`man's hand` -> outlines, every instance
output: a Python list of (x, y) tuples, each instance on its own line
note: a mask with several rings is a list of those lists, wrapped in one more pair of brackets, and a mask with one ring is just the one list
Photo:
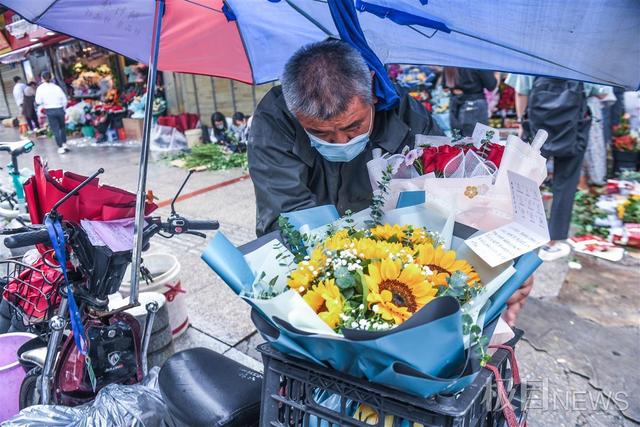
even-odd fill
[(507, 305), (507, 309), (503, 315), (503, 319), (510, 325), (508, 326), (514, 326), (519, 312), (523, 306), (526, 298), (530, 293), (532, 289), (534, 282), (533, 277), (530, 277), (509, 299), (506, 303)]

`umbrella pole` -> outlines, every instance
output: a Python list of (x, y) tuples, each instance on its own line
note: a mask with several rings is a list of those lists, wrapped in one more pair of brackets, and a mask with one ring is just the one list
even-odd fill
[(139, 282), (142, 249), (143, 243), (142, 237), (145, 224), (145, 212), (146, 190), (147, 171), (149, 156), (151, 124), (152, 124), (152, 111), (157, 75), (157, 64), (159, 48), (162, 19), (164, 12), (165, 5), (164, 0), (156, 0), (156, 12), (152, 40), (152, 51), (150, 57), (147, 84), (147, 94), (145, 106), (145, 113), (143, 125), (143, 136), (140, 156), (134, 228), (134, 241), (132, 259), (130, 286), (130, 304), (134, 305), (138, 305)]

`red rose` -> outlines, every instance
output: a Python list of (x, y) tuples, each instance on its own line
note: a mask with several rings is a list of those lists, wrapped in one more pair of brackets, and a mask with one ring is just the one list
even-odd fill
[(428, 147), (424, 149), (422, 157), (423, 173), (426, 174), (433, 172), (438, 174), (442, 174), (447, 163), (463, 151), (458, 147), (445, 145), (438, 147)]
[(503, 145), (494, 143), (489, 143), (488, 148), (488, 154), (485, 160), (493, 162), (498, 169), (500, 166), (501, 160), (503, 156), (505, 147)]
[(439, 148), (435, 161), (435, 169), (436, 173), (443, 173), (446, 165), (455, 157), (463, 151), (460, 148), (446, 145)]
[(430, 146), (423, 149), (422, 162), (423, 170), (423, 174), (427, 174), (435, 171), (435, 157), (439, 148)]

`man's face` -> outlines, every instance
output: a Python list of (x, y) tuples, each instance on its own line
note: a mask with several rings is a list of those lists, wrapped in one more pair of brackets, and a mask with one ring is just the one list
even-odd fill
[(353, 138), (365, 133), (372, 128), (372, 121), (374, 116), (372, 115), (373, 105), (365, 102), (359, 97), (354, 97), (344, 112), (336, 117), (326, 120), (321, 120), (300, 115), (295, 116), (306, 131), (323, 140), (331, 143), (344, 144), (348, 142)]

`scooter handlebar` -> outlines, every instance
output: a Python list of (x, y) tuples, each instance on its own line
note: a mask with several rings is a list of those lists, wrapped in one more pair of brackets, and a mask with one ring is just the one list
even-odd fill
[(50, 243), (49, 232), (45, 229), (40, 229), (42, 230), (29, 231), (9, 236), (4, 239), (4, 243), (7, 248), (14, 249), (22, 247), (30, 246), (41, 243)]
[(210, 221), (194, 220), (188, 220), (188, 230), (217, 230), (219, 227), (219, 222), (215, 220)]

